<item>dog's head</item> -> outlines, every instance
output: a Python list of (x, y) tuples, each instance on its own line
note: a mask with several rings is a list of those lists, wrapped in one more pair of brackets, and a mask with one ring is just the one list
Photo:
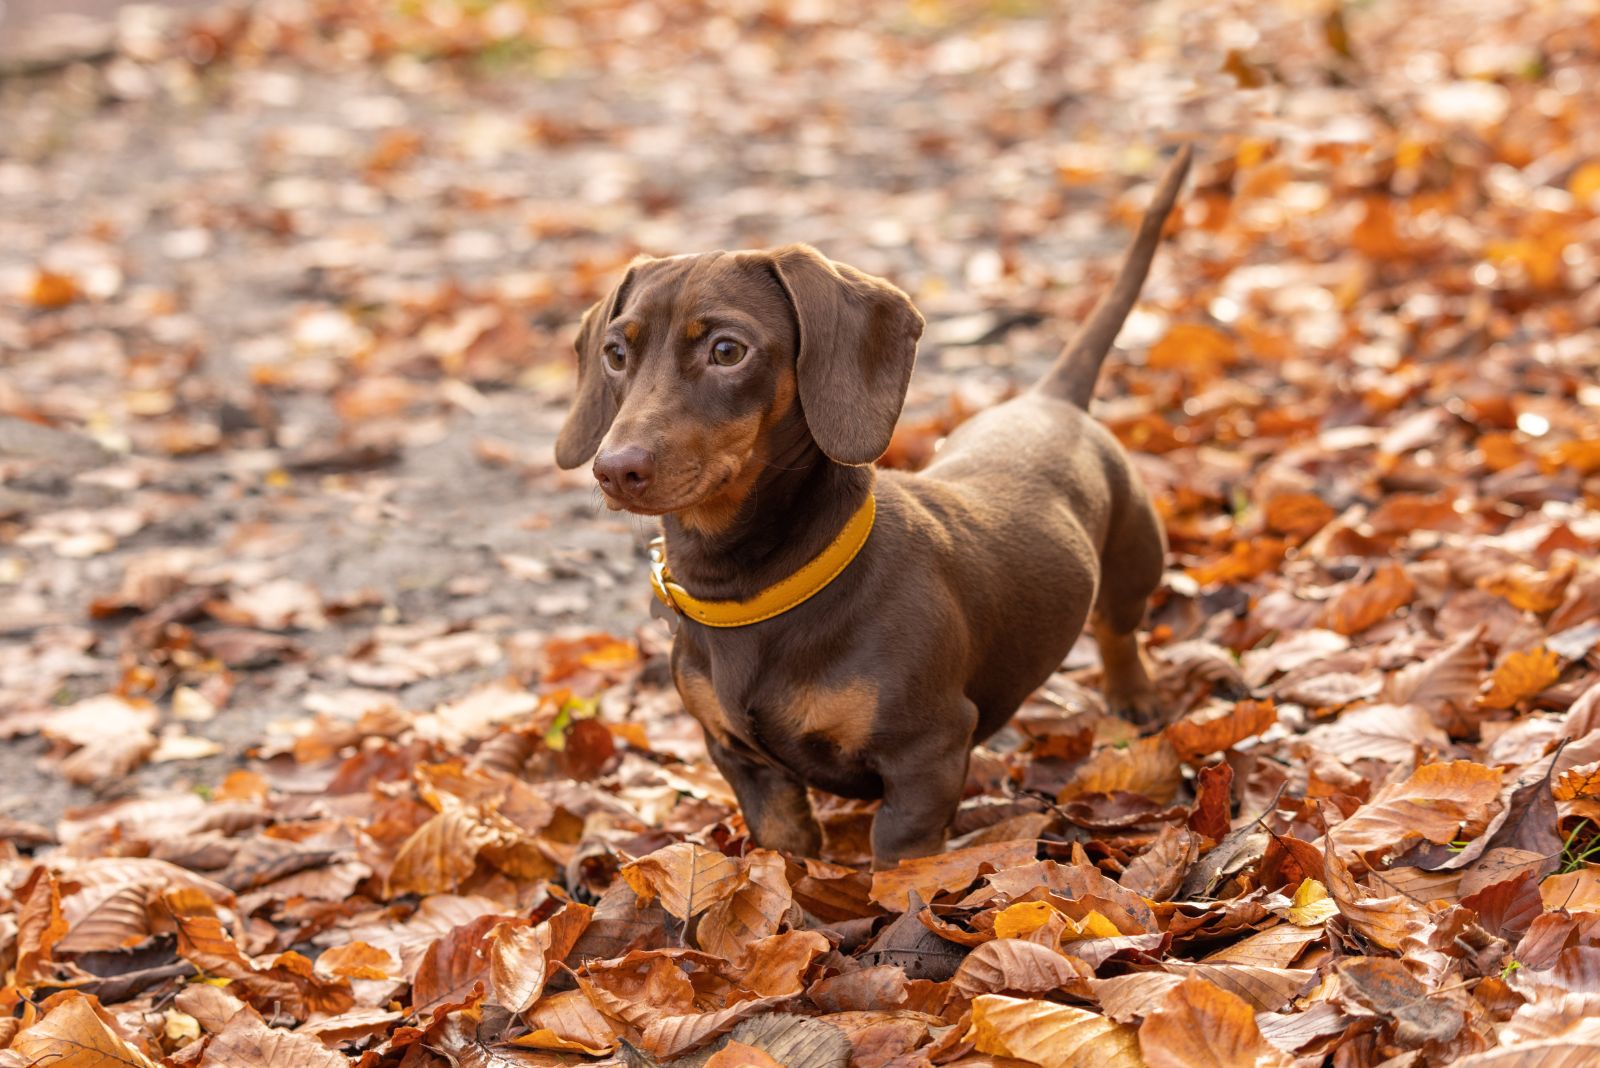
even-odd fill
[(586, 311), (576, 341), (579, 371), (577, 396), (555, 447), (559, 466), (570, 470), (589, 460), (609, 506), (643, 514), (677, 514), (699, 528), (714, 529), (734, 513), (774, 454), (773, 434), (797, 426), (829, 461), (850, 465), (870, 464), (886, 449), (903, 402), (923, 321), (905, 294), (889, 283), (827, 259), (808, 246), (796, 245), (769, 251), (718, 252), (634, 262), (612, 293)]

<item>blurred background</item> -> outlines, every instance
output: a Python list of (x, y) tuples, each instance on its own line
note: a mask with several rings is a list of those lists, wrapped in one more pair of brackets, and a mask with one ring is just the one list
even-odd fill
[[(1190, 195), (1103, 386), (1098, 412), (1139, 455), (1172, 533), (1178, 580), (1254, 577), (1283, 558), (1248, 548), (1263, 522), (1248, 504), (1294, 490), (1336, 514), (1378, 491), (1436, 494), (1462, 478), (1455, 460), (1471, 456), (1497, 499), (1593, 501), (1600, 462), (1597, 252), (1600, 248), (1600, 9), (1594, 2), (1243, 0), (915, 0), (901, 4), (832, 0), (269, 0), (238, 6), (2, 0), (0, 56), (0, 631), (0, 706), (66, 705), (107, 688), (161, 699), (161, 760), (140, 774), (208, 776), (280, 715), (342, 706), (330, 695), (376, 687), (412, 708), (450, 697), (515, 663), (518, 636), (597, 626), (630, 633), (647, 604), (638, 553), (644, 525), (598, 510), (587, 472), (557, 473), (548, 452), (572, 385), (572, 327), (631, 256), (803, 241), (908, 289), (930, 321), (905, 419), (887, 462), (915, 467), (956, 420), (1031, 380), (1106, 283), (1165, 154), (1189, 140), (1199, 157)], [(68, 786), (29, 770), (50, 743), (1, 720), (19, 738), (12, 801), (57, 805)], [(1225, 602), (1197, 601), (1165, 622), (1178, 638), (1229, 625)], [(1325, 457), (1359, 446), (1389, 456), (1333, 473)]]

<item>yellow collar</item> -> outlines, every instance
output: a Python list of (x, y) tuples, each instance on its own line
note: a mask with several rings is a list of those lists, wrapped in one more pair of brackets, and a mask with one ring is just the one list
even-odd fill
[(651, 584), (658, 599), (678, 613), (707, 626), (726, 628), (745, 626), (772, 618), (797, 606), (821, 591), (851, 563), (866, 543), (874, 523), (876, 506), (874, 494), (870, 494), (847, 522), (837, 537), (817, 556), (786, 578), (743, 601), (727, 600), (715, 601), (698, 599), (674, 581), (666, 563), (664, 538), (658, 537), (651, 542)]

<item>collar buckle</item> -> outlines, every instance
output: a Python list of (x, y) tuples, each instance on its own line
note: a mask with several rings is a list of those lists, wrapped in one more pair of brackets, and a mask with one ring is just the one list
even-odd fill
[(673, 595), (670, 584), (671, 578), (665, 559), (665, 537), (659, 535), (652, 539), (649, 545), (650, 572), (651, 584), (657, 599), (678, 615), (684, 615), (683, 610)]

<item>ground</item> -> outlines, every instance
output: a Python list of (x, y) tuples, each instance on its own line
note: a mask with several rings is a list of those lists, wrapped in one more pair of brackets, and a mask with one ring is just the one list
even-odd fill
[[(1109, 1063), (1196, 1064), (1179, 1018), (1246, 1019), (1231, 1055), (1438, 1063), (1583, 1043), (1600, 869), (1589, 864), (1600, 720), (1600, 121), (1584, 95), (1600, 74), (1600, 30), (1591, 15), (1508, 3), (907, 4), (400, 5), (327, 0), (200, 13), (131, 7), (81, 51), (0, 52), (0, 782), (6, 1007), (80, 988), (119, 1013), (97, 1042), (219, 1065), (259, 1025), (381, 1064), (478, 1063), (563, 1063), (580, 1043), (674, 1057), (761, 1011), (902, 1015), (839, 1022), (862, 1065), (1010, 1056), (1052, 1065), (1032, 1029), (1088, 1026)], [(862, 873), (864, 811), (823, 800), (827, 862), (748, 852), (741, 821), (662, 672), (663, 627), (649, 618), (644, 521), (604, 511), (585, 471), (558, 472), (549, 451), (571, 389), (575, 321), (632, 256), (803, 241), (905, 287), (930, 321), (901, 429), (884, 463), (918, 467), (959, 418), (1031, 382), (1093, 304), (1166, 153), (1194, 143), (1196, 175), (1095, 403), (1149, 481), (1174, 549), (1150, 633), (1171, 726), (1146, 738), (1103, 714), (1091, 642), (976, 761), (956, 854), (890, 878)], [(952, 959), (893, 978), (911, 889), (937, 905), (919, 924)], [(4, 1057), (52, 1054), (38, 1027), (100, 1027), (63, 994)], [(140, 900), (133, 926), (84, 927), (98, 885)], [(620, 934), (612, 927), (619, 894), (661, 905)], [(488, 970), (490, 956), (542, 977), (525, 989)], [(231, 982), (228, 1003), (196, 991), (195, 971)], [(234, 929), (220, 950), (201, 931), (215, 911)], [(290, 949), (318, 959), (315, 979), (279, 957)], [(563, 956), (582, 978), (543, 987)], [(678, 1031), (639, 1016), (654, 997)], [(484, 969), (440, 963), (458, 945)], [(114, 857), (178, 867), (110, 870)]]

